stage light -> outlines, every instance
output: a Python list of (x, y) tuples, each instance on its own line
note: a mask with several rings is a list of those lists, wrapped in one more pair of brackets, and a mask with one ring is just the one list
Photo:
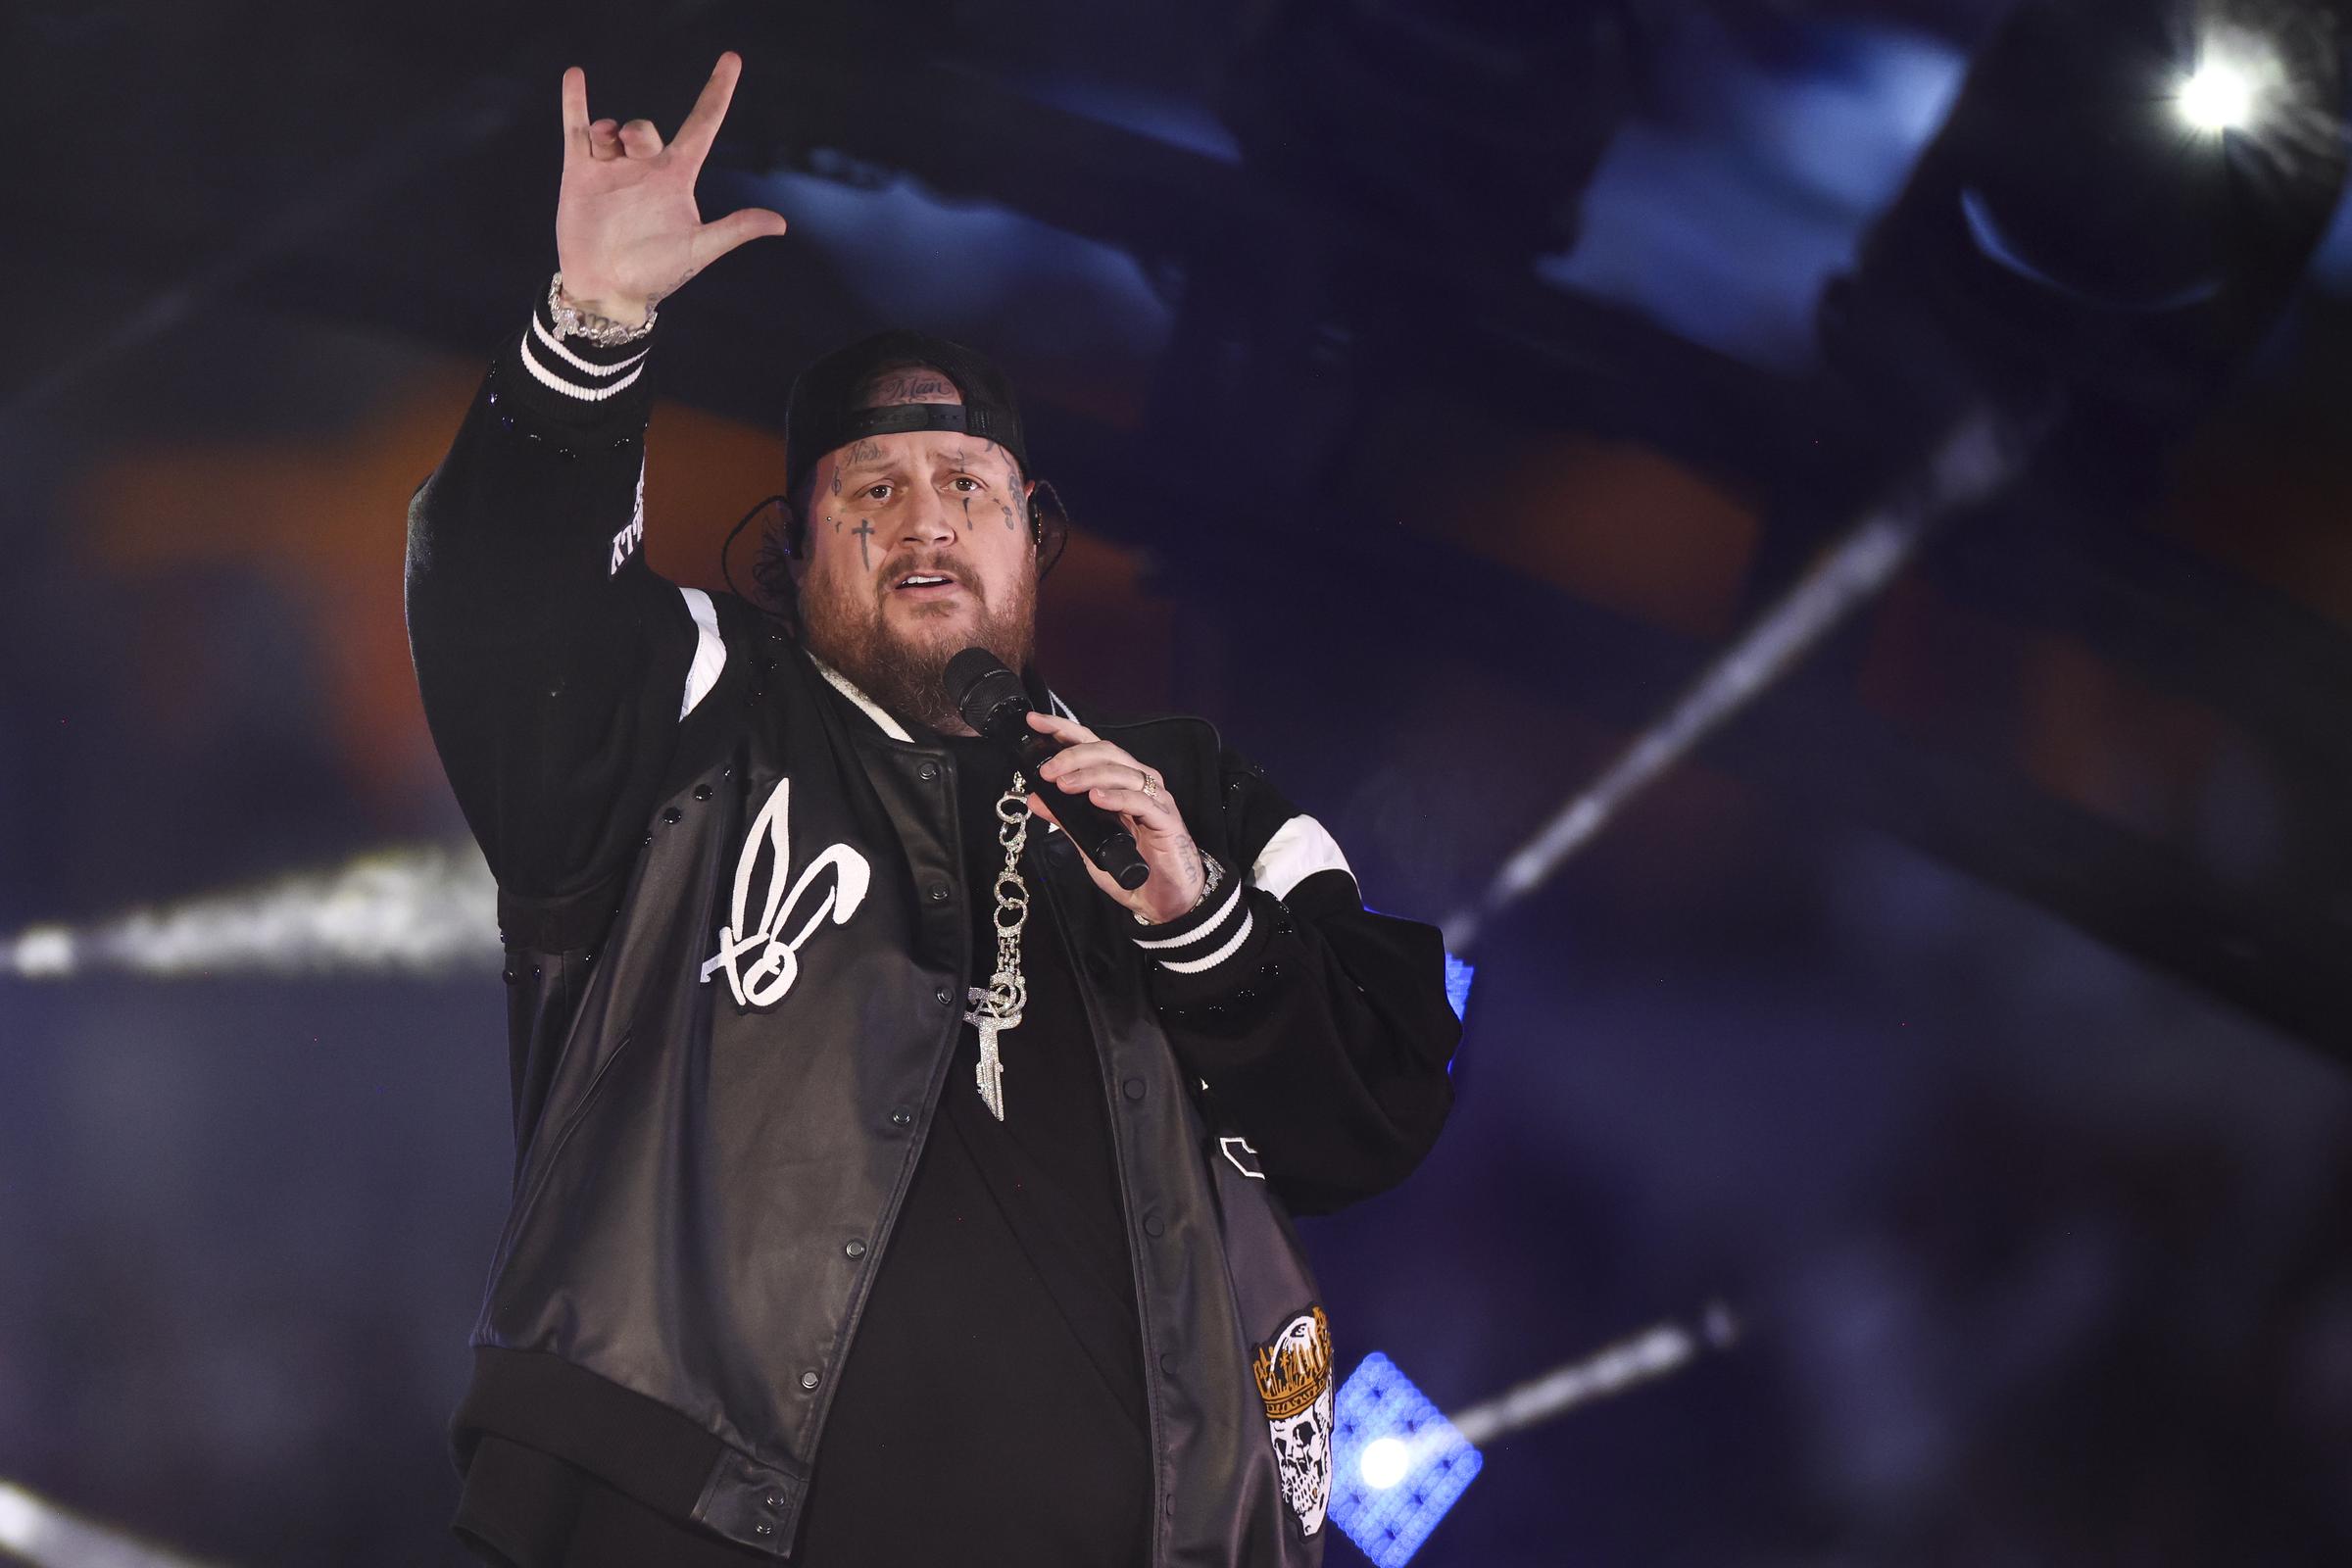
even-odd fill
[(1633, 798), (1674, 767), (1885, 591), (1936, 525), (2001, 490), (2017, 475), (2037, 435), (1988, 410), (1977, 410), (1958, 420), (1920, 472), (1867, 514), (1709, 664), (1679, 699), (1498, 868), (1478, 902), (1451, 914), (1442, 925), (1448, 952), (1472, 950), (1490, 920), (1546, 883), (1563, 861), (1594, 837)]
[(2154, 6), (2146, 0), (2020, 0), (1982, 43), (1946, 124), (1857, 252), (1855, 270), (1826, 290), (1820, 315), (1824, 356), (1876, 431), (1853, 451), (1911, 452), (1972, 402), (1985, 401), (2014, 416), (2052, 415), (2068, 464), (2061, 487), (2123, 514), (2155, 504), (2156, 457), (2186, 438), (2293, 296), (2344, 192), (2346, 70), (2338, 7), (2232, 1)]
[(1696, 1322), (1666, 1321), (1447, 1416), (1440, 1411), (1387, 1357), (1376, 1351), (1366, 1356), (1337, 1394), (1331, 1444), (1332, 1485), (1326, 1516), (1380, 1568), (1402, 1568), (1483, 1467), (1481, 1445), (1565, 1415), (1573, 1409), (1682, 1371), (1706, 1352), (1730, 1350), (1741, 1338), (1740, 1322), (1726, 1302), (1710, 1302)]
[(0, 944), (0, 951), (8, 955), (7, 965), (27, 978), (56, 978), (71, 974), (75, 966), (75, 945), (73, 933), (64, 927), (37, 926), (26, 929), (11, 944)]
[(40, 1568), (207, 1568), (197, 1560), (148, 1543), (117, 1527), (74, 1513), (14, 1483), (0, 1482), (0, 1555)]
[(496, 891), (487, 867), (470, 846), (381, 851), (361, 857), (335, 869), (290, 874), (265, 884), (205, 895), (76, 929), (45, 923), (0, 939), (0, 977), (54, 981), (93, 973), (129, 973), (161, 978), (261, 973), (286, 976), (353, 972), (434, 974), (495, 967), (502, 954), (495, 912)]
[(1475, 966), (1448, 951), (1446, 956), (1445, 989), (1450, 1005), (1459, 1020), (1466, 1019), (1466, 1007), (1475, 971)]
[(1388, 1490), (1403, 1480), (1411, 1465), (1411, 1451), (1401, 1440), (1394, 1437), (1383, 1437), (1366, 1446), (1358, 1469), (1366, 1485), (1376, 1490)]
[(1327, 1517), (1352, 1541), (1378, 1568), (1402, 1568), (1482, 1468), (1482, 1456), (1422, 1393), (1384, 1355), (1377, 1351), (1368, 1355), (1342, 1387), (1334, 1406), (1333, 1484)]
[(2250, 118), (2255, 98), (2252, 78), (2232, 62), (2218, 59), (2202, 66), (2184, 81), (2177, 98), (2181, 115), (2195, 129), (2215, 133), (2241, 127)]
[(2246, 45), (2218, 42), (2210, 46), (2176, 93), (2176, 106), (2182, 119), (2194, 129), (2213, 136), (2251, 125), (2267, 88), (2277, 76), (2277, 64)]

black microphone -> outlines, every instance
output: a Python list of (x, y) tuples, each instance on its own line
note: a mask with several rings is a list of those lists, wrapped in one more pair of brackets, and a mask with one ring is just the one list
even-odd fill
[(1093, 862), (1124, 890), (1142, 886), (1151, 875), (1132, 836), (1116, 815), (1082, 795), (1071, 795), (1036, 775), (1037, 766), (1063, 749), (1062, 744), (1029, 726), (1027, 717), (1034, 708), (1018, 676), (985, 648), (973, 647), (955, 655), (946, 665), (945, 686), (964, 722), (976, 733), (1010, 750), (1035, 781), (1034, 789), (1046, 799), (1057, 820)]

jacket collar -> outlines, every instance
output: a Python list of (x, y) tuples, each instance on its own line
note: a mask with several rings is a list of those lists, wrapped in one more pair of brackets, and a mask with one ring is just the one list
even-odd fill
[(895, 740), (912, 744), (913, 738), (904, 725), (847, 678), (813, 654), (808, 654), (810, 662), (824, 679), (852, 703), (886, 735)]
[[(817, 672), (871, 721), (884, 735), (901, 742), (915, 744), (915, 739), (906, 726), (832, 666), (811, 653), (807, 656)], [(1043, 682), (1032, 663), (1023, 672), (1024, 683), (1034, 703), (1060, 716), (1077, 721), (1076, 713), (1061, 698)]]

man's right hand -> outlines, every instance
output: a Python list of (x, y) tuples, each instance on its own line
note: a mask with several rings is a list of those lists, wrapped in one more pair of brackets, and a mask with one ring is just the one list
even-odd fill
[(561, 82), (564, 152), (557, 220), (558, 248), (565, 294), (582, 309), (634, 325), (645, 319), (648, 310), (720, 256), (754, 238), (784, 233), (787, 225), (782, 216), (764, 209), (742, 209), (709, 224), (701, 221), (693, 187), (728, 106), (743, 63), (732, 50), (723, 54), (674, 139), (665, 146), (650, 121), (589, 120), (584, 71), (567, 68)]

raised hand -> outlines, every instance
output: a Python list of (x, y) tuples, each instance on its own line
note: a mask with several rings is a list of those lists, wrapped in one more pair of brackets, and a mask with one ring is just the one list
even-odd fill
[(686, 120), (666, 146), (650, 121), (589, 120), (585, 74), (579, 67), (567, 68), (561, 82), (564, 152), (557, 220), (558, 255), (567, 296), (584, 308), (632, 325), (643, 320), (648, 310), (717, 258), (754, 238), (785, 232), (785, 219), (770, 210), (746, 208), (705, 224), (693, 198), (696, 180), (727, 109), (743, 62), (731, 50), (722, 54)]

